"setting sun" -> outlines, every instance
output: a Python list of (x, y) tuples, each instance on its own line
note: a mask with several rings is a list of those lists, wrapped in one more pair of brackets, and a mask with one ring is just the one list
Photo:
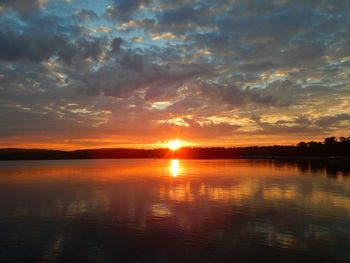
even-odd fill
[(168, 141), (168, 148), (174, 151), (177, 150), (182, 147), (184, 143), (182, 142), (184, 141), (179, 140), (175, 139), (177, 140), (172, 140)]

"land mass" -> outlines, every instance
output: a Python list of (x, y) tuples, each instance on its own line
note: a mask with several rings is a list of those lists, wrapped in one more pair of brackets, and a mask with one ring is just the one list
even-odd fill
[(191, 159), (223, 159), (246, 158), (277, 158), (292, 159), (296, 158), (301, 159), (305, 158), (312, 159), (337, 159), (350, 160), (350, 137), (328, 137), (322, 142), (311, 141), (309, 142), (301, 142), (296, 145), (288, 146), (278, 146), (280, 145), (266, 146), (234, 147), (184, 147), (175, 151), (166, 148), (150, 149), (133, 149), (119, 148), (89, 149), (68, 151), (39, 149), (24, 149), (12, 148), (0, 149), (0, 160), (42, 160), (65, 159), (108, 159), (131, 158), (168, 158)]

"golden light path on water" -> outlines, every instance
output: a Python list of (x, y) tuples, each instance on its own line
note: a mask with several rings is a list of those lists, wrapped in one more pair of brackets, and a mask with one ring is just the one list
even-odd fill
[(174, 159), (172, 160), (171, 161), (169, 167), (169, 172), (171, 176), (176, 177), (177, 177), (180, 171), (180, 167), (179, 160), (175, 159)]

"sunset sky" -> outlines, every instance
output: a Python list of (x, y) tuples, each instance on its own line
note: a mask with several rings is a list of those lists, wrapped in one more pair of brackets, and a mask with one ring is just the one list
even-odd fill
[(302, 140), (320, 140), (327, 136), (350, 136), (350, 1), (346, 0), (263, 0), (259, 1), (233, 0), (98, 0), (0, 0), (0, 147), (16, 147), (62, 149), (120, 147), (158, 147), (170, 139), (183, 139), (190, 145), (215, 146), (266, 145), (273, 144), (294, 144)]

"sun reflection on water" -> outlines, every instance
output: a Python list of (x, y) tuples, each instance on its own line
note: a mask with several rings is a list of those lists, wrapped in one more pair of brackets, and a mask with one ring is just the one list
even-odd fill
[[(130, 251), (140, 251), (147, 256), (151, 248), (161, 247), (167, 257), (164, 261), (171, 261), (174, 253), (183, 254), (188, 252), (188, 243), (195, 250), (194, 255), (210, 244), (215, 244), (217, 255), (221, 255), (222, 251), (254, 249), (246, 252), (254, 255), (257, 243), (269, 255), (280, 252), (287, 258), (298, 250), (307, 253), (314, 253), (314, 247), (324, 246), (320, 253), (320, 259), (329, 255), (349, 255), (349, 229), (348, 224), (350, 216), (350, 178), (344, 176), (344, 181), (340, 182), (324, 176), (324, 171), (312, 172), (308, 170), (304, 174), (293, 166), (273, 166), (269, 161), (241, 160), (187, 160), (179, 159), (141, 160), (124, 160), (44, 161), (36, 163), (7, 163), (0, 165), (0, 243), (10, 246), (15, 243), (22, 244), (19, 248), (34, 256), (40, 248), (42, 261), (56, 261), (80, 250), (84, 259), (101, 255), (102, 262), (104, 253), (117, 257), (119, 252), (125, 249), (122, 237), (128, 236), (131, 246)], [(92, 247), (97, 248), (104, 246), (109, 250), (93, 250), (93, 254), (86, 252)], [(45, 220), (45, 234), (37, 225)], [(29, 234), (35, 237), (29, 247), (27, 242)], [(13, 257), (13, 253), (10, 249), (8, 255), (5, 259)], [(193, 262), (202, 259), (207, 254), (200, 254), (201, 259), (194, 258)], [(122, 235), (109, 235), (117, 231)], [(30, 226), (30, 232), (22, 231)], [(81, 242), (82, 238), (88, 238), (86, 242)], [(329, 261), (340, 261), (332, 257)], [(343, 262), (350, 262), (347, 257)], [(148, 245), (143, 246), (145, 239)], [(0, 258), (4, 257), (1, 250)], [(298, 220), (288, 220), (294, 217)], [(180, 262), (183, 258), (175, 259)]]
[(171, 160), (169, 168), (169, 172), (171, 176), (176, 177), (177, 177), (180, 171), (180, 165), (178, 160), (176, 159), (172, 159), (174, 160)]

